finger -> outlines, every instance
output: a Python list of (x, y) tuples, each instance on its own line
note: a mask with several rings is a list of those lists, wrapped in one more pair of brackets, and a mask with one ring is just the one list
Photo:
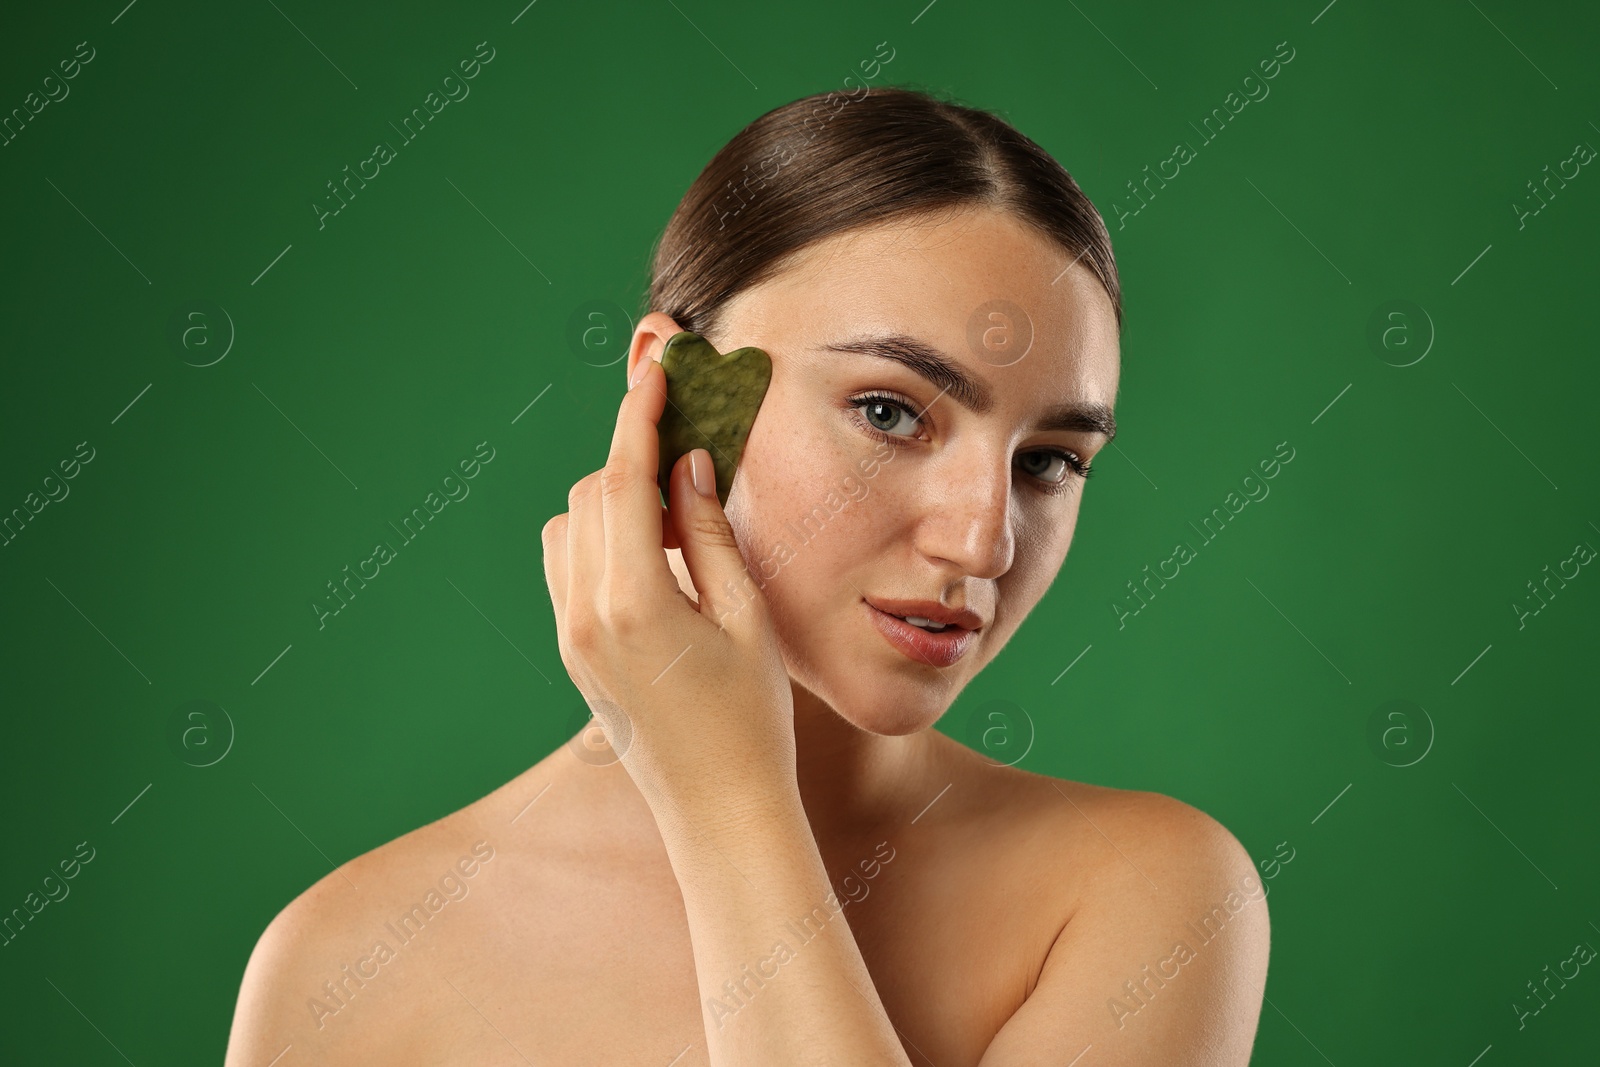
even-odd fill
[(568, 611), (567, 539), (570, 514), (563, 513), (548, 521), (541, 535), (544, 546), (544, 569), (552, 603), (557, 645), (563, 667), (572, 678), (575, 663), (570, 654)]
[[(740, 625), (759, 625), (765, 613), (765, 601), (747, 566), (731, 526), (715, 493), (715, 475), (709, 452), (698, 447), (679, 459), (671, 472), (671, 515), (693, 586), (699, 594), (699, 611), (717, 624), (737, 630)], [(701, 483), (711, 490), (708, 496), (696, 491), (693, 463), (699, 461)]]
[(663, 532), (662, 543), (663, 549), (680, 549), (675, 527), (672, 523), (667, 509), (662, 507), (662, 528)]
[(568, 515), (564, 513), (549, 519), (541, 531), (541, 540), (543, 548), (543, 568), (555, 615), (558, 625), (565, 617), (565, 607), (567, 594), (566, 556)]
[(602, 512), (604, 566), (614, 583), (624, 575), (631, 590), (648, 596), (665, 597), (678, 587), (661, 548), (664, 536), (661, 494), (657, 482), (659, 458), (658, 423), (666, 404), (664, 372), (654, 359), (646, 359), (643, 378), (624, 395), (620, 404), (613, 439), (602, 478), (600, 507)]
[(594, 613), (604, 574), (603, 539), (601, 505), (598, 499), (600, 472), (596, 471), (579, 480), (569, 492), (569, 513), (566, 564), (567, 571), (568, 619), (577, 611)]

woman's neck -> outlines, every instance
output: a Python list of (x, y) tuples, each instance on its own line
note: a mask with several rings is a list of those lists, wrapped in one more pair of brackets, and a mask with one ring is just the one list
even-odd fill
[(844, 846), (907, 824), (930, 799), (927, 793), (934, 760), (932, 728), (900, 736), (877, 735), (852, 725), (812, 692), (793, 685), (797, 778), (800, 795), (819, 846), (826, 853), (831, 846)]

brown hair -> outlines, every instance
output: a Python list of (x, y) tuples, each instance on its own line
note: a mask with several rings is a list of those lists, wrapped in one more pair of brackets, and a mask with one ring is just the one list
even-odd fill
[(689, 187), (657, 243), (652, 260), (647, 308), (668, 314), (684, 329), (704, 336), (717, 332), (722, 308), (734, 295), (779, 273), (798, 252), (815, 241), (889, 218), (983, 204), (1006, 209), (1054, 240), (1095, 273), (1111, 299), (1120, 332), (1123, 318), (1121, 294), (1109, 233), (1100, 214), (1067, 171), (1042, 148), (999, 115), (903, 87), (865, 87), (858, 94), (816, 93), (766, 112), (741, 130), (714, 156)]

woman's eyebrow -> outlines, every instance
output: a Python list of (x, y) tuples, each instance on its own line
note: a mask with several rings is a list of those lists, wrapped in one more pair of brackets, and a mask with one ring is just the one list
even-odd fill
[[(993, 409), (995, 401), (990, 388), (932, 345), (904, 333), (861, 336), (816, 346), (813, 351), (869, 355), (898, 362), (953, 397), (958, 403), (977, 414), (986, 414)], [(1038, 420), (1035, 428), (1046, 431), (1057, 430), (1100, 433), (1108, 444), (1117, 432), (1114, 416), (1107, 405), (1091, 402), (1072, 402), (1051, 407)]]

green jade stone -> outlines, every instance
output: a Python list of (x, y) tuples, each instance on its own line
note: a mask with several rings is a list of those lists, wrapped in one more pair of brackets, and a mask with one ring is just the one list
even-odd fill
[(658, 487), (666, 493), (672, 468), (679, 458), (697, 447), (706, 449), (712, 458), (718, 499), (725, 507), (735, 471), (771, 378), (771, 358), (761, 349), (747, 346), (723, 354), (701, 336), (685, 330), (668, 339), (661, 361), (667, 384), (667, 401), (658, 425), (659, 443)]

